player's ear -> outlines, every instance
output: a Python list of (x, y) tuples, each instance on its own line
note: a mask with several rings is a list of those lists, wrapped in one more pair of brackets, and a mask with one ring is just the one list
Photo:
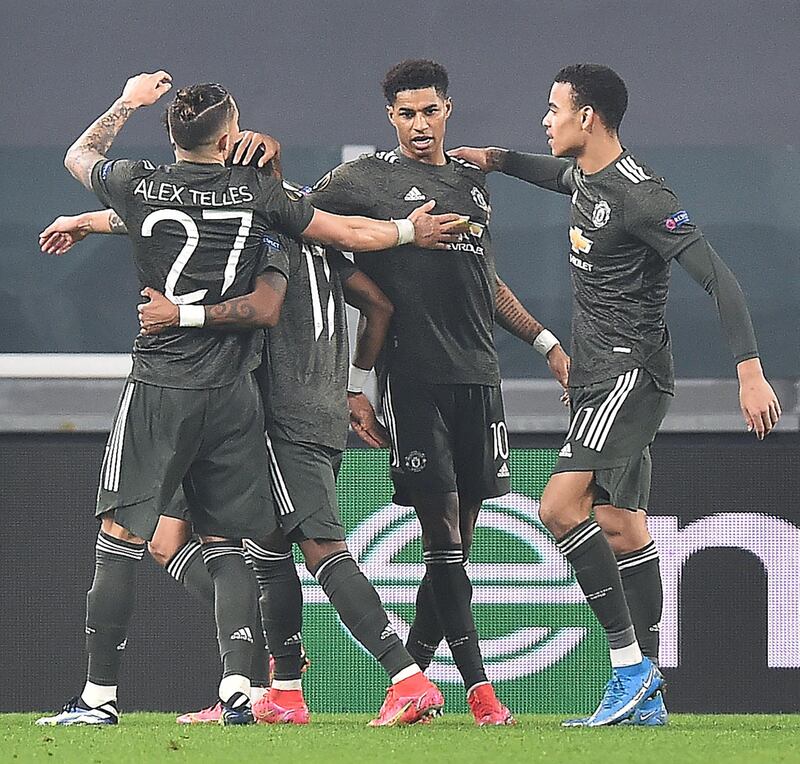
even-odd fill
[(588, 131), (591, 131), (594, 121), (595, 113), (592, 106), (586, 105), (581, 110), (581, 128)]
[(451, 98), (447, 97), (444, 102), (444, 115), (445, 119), (449, 119), (453, 109), (453, 103)]
[(386, 111), (387, 117), (391, 124), (394, 125), (394, 109), (392, 104), (386, 104)]
[(227, 157), (230, 149), (233, 145), (234, 141), (232, 139), (231, 134), (227, 132), (221, 135), (217, 141), (216, 147), (218, 151), (224, 154), (227, 159)]

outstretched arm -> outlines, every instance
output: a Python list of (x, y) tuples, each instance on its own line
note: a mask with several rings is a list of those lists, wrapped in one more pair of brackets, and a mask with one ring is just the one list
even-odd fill
[(394, 310), (393, 305), (374, 282), (361, 271), (353, 271), (351, 275), (342, 282), (346, 301), (361, 312), (355, 349), (349, 375), (347, 395), (351, 425), (355, 433), (367, 444), (374, 447), (386, 446), (389, 442), (388, 433), (377, 419), (373, 407), (363, 391), (363, 386), (384, 344)]
[(557, 338), (542, 325), (522, 304), (510, 288), (497, 276), (496, 306), (495, 317), (498, 324), (511, 334), (529, 344), (545, 356), (553, 377), (566, 389), (568, 383), (570, 358), (563, 350)]
[(87, 189), (92, 190), (91, 181), (91, 170), (97, 162), (103, 160), (114, 139), (133, 112), (139, 107), (153, 104), (171, 88), (171, 76), (163, 71), (150, 74), (141, 74), (128, 80), (121, 95), (104, 114), (97, 118), (84, 132), (67, 151), (64, 162), (65, 166), (75, 179), (82, 183)]
[(91, 233), (118, 234), (127, 234), (127, 227), (117, 213), (112, 209), (88, 212), (73, 216), (59, 216), (39, 234), (39, 244), (42, 252), (53, 255), (61, 255), (67, 252), (73, 246)]
[(212, 305), (177, 305), (168, 300), (162, 293), (149, 287), (144, 288), (141, 293), (148, 301), (137, 306), (142, 335), (157, 335), (169, 328), (180, 327), (223, 327), (227, 329), (252, 329), (274, 327), (278, 322), (286, 291), (287, 281), (283, 274), (275, 270), (268, 270), (257, 277), (253, 291), (245, 295)]
[(780, 404), (773, 389), (764, 376), (760, 361), (750, 314), (740, 286), (735, 276), (711, 246), (702, 237), (693, 242), (676, 257), (679, 264), (714, 298), (723, 329), (736, 361), (739, 384), (740, 406), (749, 431), (754, 431), (759, 439), (763, 439), (777, 423), (781, 414)]
[(369, 251), (382, 250), (412, 243), (420, 247), (434, 249), (444, 249), (448, 243), (458, 241), (461, 232), (467, 228), (464, 216), (452, 213), (437, 215), (428, 214), (436, 202), (432, 200), (420, 206), (406, 218), (394, 221), (377, 220), (361, 216), (344, 216), (316, 210), (309, 224), (302, 232), (303, 238), (331, 245), (344, 251)]
[(496, 147), (479, 148), (461, 147), (448, 152), (451, 155), (465, 160), (477, 165), (485, 172), (499, 171), (546, 189), (566, 194), (573, 192), (568, 179), (567, 171), (572, 165), (571, 161), (546, 155), (523, 153)]

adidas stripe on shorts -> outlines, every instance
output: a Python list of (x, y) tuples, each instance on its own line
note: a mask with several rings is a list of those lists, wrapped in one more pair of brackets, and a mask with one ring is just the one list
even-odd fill
[(336, 481), (342, 458), (341, 451), (317, 444), (293, 441), (283, 438), (270, 428), (267, 432), (267, 448), (276, 522), (288, 539), (296, 543), (309, 539), (332, 540), (344, 540), (346, 536), (339, 510), (336, 488)]
[(184, 389), (160, 387), (129, 379), (123, 391), (105, 450), (95, 512), (98, 516), (113, 510), (115, 521), (141, 538), (151, 539), (161, 515), (182, 516), (175, 495), (182, 483), (188, 502), (190, 519), (196, 533), (220, 536), (224, 538), (264, 537), (276, 528), (267, 466), (263, 411), (260, 395), (252, 374), (246, 374), (230, 385), (209, 389)]
[(643, 369), (633, 369), (614, 378), (583, 387), (570, 388), (570, 426), (553, 472), (594, 471), (597, 490), (595, 504), (611, 504), (616, 507), (632, 509), (646, 509), (649, 500), (651, 469), (650, 446), (666, 413), (672, 396), (658, 389), (649, 373)]
[(385, 423), (391, 437), (391, 475), (395, 489), (394, 502), (407, 506), (413, 505), (410, 492), (439, 493), (457, 492), (471, 499), (484, 499), (504, 495), (510, 490), (509, 445), (500, 386), (472, 384), (435, 384), (389, 374), (383, 386), (382, 404)]

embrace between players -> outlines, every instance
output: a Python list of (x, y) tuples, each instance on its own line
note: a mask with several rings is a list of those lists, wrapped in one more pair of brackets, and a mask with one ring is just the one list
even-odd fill
[[(469, 706), (478, 725), (512, 724), (513, 718), (486, 677), (471, 607), (472, 587), (465, 567), (481, 502), (509, 491), (508, 442), (493, 335), (494, 321), (543, 353), (554, 376), (568, 392), (571, 425), (541, 502), (541, 520), (554, 535), (609, 640), (612, 675), (593, 715), (565, 722), (567, 726), (662, 725), (667, 721), (657, 661), (662, 600), (658, 556), (645, 524), (650, 482), (650, 448), (673, 391), (672, 355), (664, 319), (670, 264), (674, 258), (713, 296), (737, 365), (742, 410), (749, 429), (763, 439), (780, 417), (779, 404), (761, 369), (749, 314), (737, 282), (660, 178), (619, 143), (618, 128), (628, 102), (624, 82), (606, 66), (574, 65), (556, 74), (544, 122), (553, 157), (493, 149), (444, 150), (445, 125), (452, 109), (445, 68), (432, 61), (405, 61), (389, 70), (382, 85), (399, 146), (340, 166), (307, 190), (280, 180), (279, 145), (266, 134), (239, 131), (237, 104), (221, 85), (198, 85), (178, 91), (165, 119), (177, 162), (168, 166), (106, 158), (105, 153), (133, 110), (155, 103), (172, 85), (165, 71), (133, 77), (115, 103), (70, 148), (64, 162), (74, 177), (96, 193), (107, 210), (58, 219), (41, 234), (42, 250), (60, 255), (91, 231), (129, 235), (144, 295), (130, 378), (123, 391), (101, 467), (95, 576), (87, 598), (88, 677), (83, 691), (41, 724), (116, 724), (118, 675), (133, 606), (135, 568), (147, 545), (155, 559), (215, 612), (223, 673), (217, 703), (178, 722), (308, 723), (302, 691), (302, 593), (290, 549), (295, 543), (345, 625), (386, 671), (391, 682), (374, 726), (428, 722), (443, 706), (442, 694), (423, 674), (444, 638), (464, 681)], [(371, 446), (389, 445), (396, 503), (413, 506), (421, 524), (426, 574), (419, 587), (414, 620), (405, 646), (395, 633), (375, 591), (348, 552), (334, 486), (347, 435), (348, 412), (351, 427)], [(569, 243), (574, 302), (571, 363), (555, 337), (529, 314), (495, 272), (486, 174), (494, 169), (572, 197)], [(357, 343), (349, 370), (344, 301), (362, 311)], [(361, 390), (373, 366), (378, 374), (383, 426)]]

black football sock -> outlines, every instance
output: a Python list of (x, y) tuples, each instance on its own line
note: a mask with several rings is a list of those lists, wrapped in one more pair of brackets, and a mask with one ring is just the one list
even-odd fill
[(636, 551), (618, 556), (617, 560), (622, 583), (634, 628), (642, 653), (658, 665), (660, 637), (659, 628), (662, 615), (663, 603), (663, 594), (659, 555), (654, 543), (650, 541), (647, 545)]
[(127, 630), (134, 609), (136, 568), (145, 551), (145, 544), (132, 543), (109, 535), (100, 530), (96, 542), (95, 557), (96, 561), (94, 579), (86, 600), (86, 644), (88, 655), (88, 681), (97, 685), (116, 686), (120, 667), (127, 641)]
[[(166, 571), (199, 600), (213, 609), (214, 601), (214, 589), (212, 580), (202, 556), (202, 544), (196, 539), (192, 538), (187, 541), (175, 554), (165, 566)], [(253, 631), (254, 652), (250, 678), (252, 686), (263, 687), (269, 686), (269, 655), (260, 621), (257, 622)], [(252, 568), (246, 554), (246, 563)]]
[(214, 602), (214, 590), (213, 583), (202, 557), (202, 545), (198, 540), (191, 538), (178, 550), (165, 566), (167, 572), (193, 595), (211, 608)]
[(435, 602), (436, 611), (455, 662), (467, 689), (487, 680), (479, 645), (477, 632), (471, 607), (472, 586), (463, 564), (463, 554), (461, 546), (454, 546), (447, 549), (425, 550), (423, 555)]
[(616, 560), (607, 539), (595, 521), (588, 519), (571, 530), (557, 541), (557, 545), (574, 569), (577, 580), (591, 608), (607, 635), (613, 666), (633, 665), (641, 659)]
[(260, 592), (259, 604), (268, 645), (275, 662), (273, 679), (279, 681), (300, 680), (302, 665), (302, 589), (291, 552), (273, 552), (248, 539), (246, 545), (253, 567)]
[(249, 678), (251, 671), (255, 628), (259, 627), (256, 610), (257, 592), (255, 581), (245, 561), (242, 547), (235, 541), (226, 540), (202, 543), (202, 555), (213, 582), (215, 591), (214, 606), (223, 677), (234, 675)]
[[(270, 684), (270, 672), (269, 667), (270, 655), (260, 609), (258, 606), (256, 612), (256, 620), (253, 635), (254, 640), (253, 649), (253, 656), (250, 677), (252, 687), (268, 688)], [(255, 577), (255, 564), (252, 556), (248, 550), (248, 542), (245, 540), (245, 561)]]
[(390, 678), (415, 663), (390, 624), (386, 613), (374, 588), (361, 571), (348, 551), (338, 551), (321, 560), (314, 574), (345, 625), (356, 639), (370, 652), (386, 671)]
[(419, 667), (424, 671), (428, 668), (440, 643), (444, 637), (444, 632), (441, 626), (436, 610), (436, 606), (429, 576), (427, 571), (421, 582), (417, 593), (414, 619), (410, 629), (406, 644), (408, 651)]

